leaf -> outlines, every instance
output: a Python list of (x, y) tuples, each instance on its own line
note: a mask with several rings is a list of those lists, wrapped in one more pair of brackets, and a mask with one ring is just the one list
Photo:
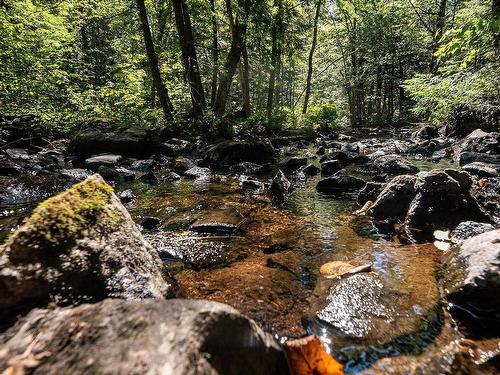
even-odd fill
[(323, 264), (320, 268), (320, 274), (330, 279), (344, 276), (351, 275), (362, 272), (367, 272), (371, 271), (371, 263), (364, 264), (359, 266), (355, 266), (347, 262), (341, 261), (334, 261)]
[(315, 336), (308, 336), (303, 338), (295, 340), (290, 340), (284, 343), (284, 347), (291, 375), (340, 375), (344, 374), (342, 365), (327, 353), (321, 341)]

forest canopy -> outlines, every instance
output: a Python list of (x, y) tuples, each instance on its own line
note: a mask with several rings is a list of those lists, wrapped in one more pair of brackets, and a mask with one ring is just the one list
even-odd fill
[(283, 128), (304, 126), (325, 130), (338, 126), (394, 125), (418, 121), (464, 125), (498, 126), (499, 98), (500, 1), (478, 0), (191, 0), (6, 0), (0, 3), (0, 113), (33, 113), (46, 131), (65, 134), (84, 122), (106, 119), (119, 123), (171, 128), (216, 134), (231, 132), (234, 124), (244, 128), (263, 126), (271, 131)]

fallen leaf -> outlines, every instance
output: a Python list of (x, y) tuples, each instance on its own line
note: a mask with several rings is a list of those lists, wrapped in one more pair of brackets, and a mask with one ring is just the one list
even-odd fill
[(355, 266), (347, 262), (341, 261), (334, 261), (323, 264), (320, 268), (320, 274), (328, 278), (333, 278), (340, 277), (357, 273), (362, 272), (367, 272), (371, 270), (371, 265), (370, 263), (359, 266)]
[(364, 204), (362, 208), (354, 212), (353, 214), (358, 216), (360, 215), (364, 215), (370, 210), (374, 203), (373, 202), (369, 200)]
[(327, 353), (321, 341), (315, 336), (309, 336), (295, 340), (290, 340), (284, 343), (284, 347), (289, 367), (290, 373), (293, 375), (340, 375), (344, 374), (342, 365)]

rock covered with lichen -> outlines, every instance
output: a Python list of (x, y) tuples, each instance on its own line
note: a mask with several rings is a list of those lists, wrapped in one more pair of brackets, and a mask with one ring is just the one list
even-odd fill
[(170, 297), (175, 293), (175, 282), (165, 269), (157, 253), (144, 239), (129, 214), (111, 188), (99, 175), (93, 175), (63, 192), (41, 203), (19, 229), (0, 248), (0, 315), (7, 315), (33, 307), (54, 303), (58, 305), (65, 305), (99, 301), (107, 297), (133, 299)]

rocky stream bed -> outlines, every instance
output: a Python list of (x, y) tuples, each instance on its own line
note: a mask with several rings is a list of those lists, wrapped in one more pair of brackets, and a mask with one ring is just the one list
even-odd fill
[[(207, 146), (200, 140), (170, 139), (154, 146), (137, 136), (115, 134), (103, 140), (90, 132), (71, 142), (59, 141), (37, 150), (28, 145), (2, 148), (0, 173), (0, 307), (0, 370), (6, 374), (43, 373), (288, 373), (282, 346), (289, 339), (317, 335), (331, 355), (343, 364), (345, 373), (388, 374), (492, 374), (499, 371), (500, 333), (498, 329), (500, 273), (500, 191), (499, 134), (476, 131), (464, 139), (443, 138), (434, 128), (423, 127), (396, 134), (383, 130), (366, 130), (315, 138), (298, 135), (243, 141), (226, 141)], [(35, 208), (38, 203), (66, 189), (63, 193)]]

